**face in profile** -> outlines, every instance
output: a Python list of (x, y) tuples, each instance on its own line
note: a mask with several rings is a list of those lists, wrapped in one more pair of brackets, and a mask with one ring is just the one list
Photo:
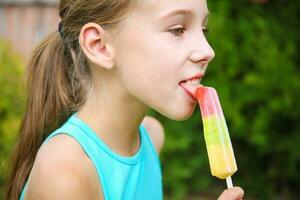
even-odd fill
[[(214, 58), (214, 52), (207, 41), (203, 30), (207, 26), (208, 10), (206, 0), (149, 0), (142, 2), (140, 6), (123, 21), (123, 27), (115, 42), (117, 73), (121, 82), (122, 87), (134, 98), (147, 105), (169, 118), (176, 120), (181, 120), (186, 119), (191, 116), (195, 108), (196, 102), (188, 93), (193, 93), (199, 80), (204, 74), (208, 64)], [(185, 81), (193, 77), (193, 81)]]

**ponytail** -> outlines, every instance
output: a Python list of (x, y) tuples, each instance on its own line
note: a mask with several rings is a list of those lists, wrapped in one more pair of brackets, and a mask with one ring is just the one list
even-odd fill
[(77, 110), (84, 103), (85, 91), (82, 84), (78, 84), (81, 80), (78, 75), (70, 49), (66, 47), (62, 38), (58, 32), (54, 32), (40, 42), (34, 51), (30, 60), (26, 71), (28, 95), (26, 105), (26, 112), (21, 125), (19, 141), (17, 143), (16, 149), (13, 155), (11, 163), (12, 164), (7, 186), (6, 200), (18, 200), (24, 185), (29, 176), (31, 170), (37, 153), (40, 146), (48, 135), (63, 124), (72, 113)]
[(27, 78), (27, 93), (26, 112), (20, 128), (20, 136), (12, 160), (11, 173), (8, 182), (6, 196), (6, 200), (18, 200), (21, 192), (33, 166), (34, 161), (39, 148), (48, 135), (63, 124), (72, 113), (78, 110), (85, 103), (88, 90), (92, 83), (90, 69), (88, 65), (87, 60), (80, 47), (78, 39), (82, 26), (89, 22), (94, 22), (106, 27), (107, 31), (117, 32), (121, 27), (119, 22), (126, 17), (130, 10), (139, 5), (139, 0), (124, 0), (120, 1), (102, 0), (92, 0), (88, 1), (84, 0), (60, 0), (59, 11), (61, 20), (59, 27), (60, 32), (55, 32), (51, 34), (38, 44), (32, 55), (26, 72)]

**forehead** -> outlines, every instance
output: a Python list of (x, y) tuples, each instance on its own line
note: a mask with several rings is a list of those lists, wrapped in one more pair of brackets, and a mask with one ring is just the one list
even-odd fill
[(208, 10), (206, 0), (141, 0), (140, 4), (139, 5), (136, 10), (136, 14), (141, 14), (145, 16), (150, 16), (158, 20), (162, 20), (176, 15), (179, 14), (191, 14), (196, 16), (194, 17), (198, 17), (205, 16), (208, 14)]

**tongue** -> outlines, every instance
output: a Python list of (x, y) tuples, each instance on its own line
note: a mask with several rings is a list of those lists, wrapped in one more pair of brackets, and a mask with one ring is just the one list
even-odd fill
[(196, 90), (197, 88), (203, 86), (199, 83), (196, 85), (188, 84), (185, 82), (181, 82), (179, 85), (187, 91), (192, 95), (193, 95), (195, 99), (197, 99), (196, 94)]

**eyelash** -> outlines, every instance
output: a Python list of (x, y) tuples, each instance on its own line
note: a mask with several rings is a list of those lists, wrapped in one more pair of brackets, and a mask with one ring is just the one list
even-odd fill
[[(176, 36), (179, 37), (186, 31), (186, 29), (182, 27), (183, 28), (178, 28), (170, 29), (169, 32), (170, 32)], [(209, 29), (207, 27), (203, 27), (203, 29), (202, 30), (205, 35), (209, 33)], [(178, 35), (175, 33), (178, 33), (178, 31), (184, 31), (182, 32), (180, 34), (181, 35)]]

